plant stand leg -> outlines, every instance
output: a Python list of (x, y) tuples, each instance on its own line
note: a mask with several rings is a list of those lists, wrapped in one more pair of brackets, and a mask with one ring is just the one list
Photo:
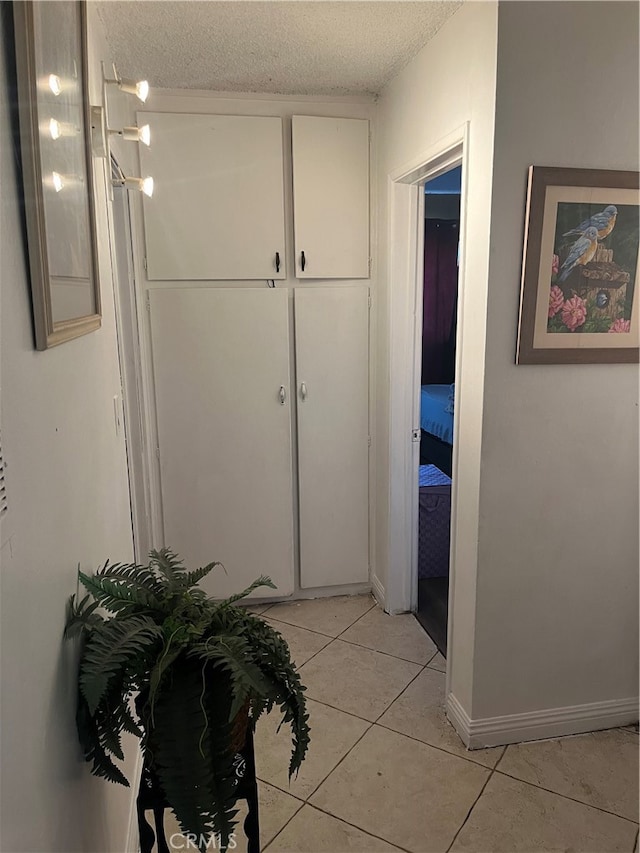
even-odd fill
[(148, 822), (145, 816), (145, 809), (144, 804), (141, 800), (140, 796), (137, 797), (137, 809), (138, 825), (140, 845), (140, 853), (152, 853), (155, 840), (155, 835), (151, 826)]
[(248, 812), (244, 822), (244, 830), (248, 841), (247, 853), (260, 853), (259, 810), (257, 781), (256, 777), (253, 735), (249, 726), (245, 747), (243, 751), (246, 762), (246, 773), (243, 786), (245, 790), (243, 793), (246, 799), (248, 807)]
[(157, 853), (171, 853), (170, 849), (167, 843), (164, 828), (164, 814), (165, 810), (163, 806), (155, 806), (153, 810), (156, 830), (157, 846)]

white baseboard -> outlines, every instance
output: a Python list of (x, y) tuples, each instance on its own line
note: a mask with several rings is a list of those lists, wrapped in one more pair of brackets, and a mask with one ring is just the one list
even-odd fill
[(384, 586), (376, 575), (372, 573), (371, 578), (371, 591), (379, 605), (384, 609), (385, 605), (385, 599), (386, 595)]
[(471, 719), (455, 696), (449, 693), (446, 703), (447, 715), (468, 749), (476, 749), (526, 741), (571, 735), (633, 724), (638, 721), (639, 701), (637, 697), (572, 706), (480, 719)]

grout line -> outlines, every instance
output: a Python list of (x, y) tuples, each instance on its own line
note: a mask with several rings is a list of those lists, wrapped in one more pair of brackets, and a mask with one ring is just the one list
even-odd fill
[[(357, 745), (374, 726), (380, 718), (393, 703), (394, 699), (382, 712), (375, 721), (363, 720), (369, 724), (362, 734), (345, 753), (337, 763), (307, 797), (307, 802), (309, 802), (310, 797), (314, 795), (324, 783), (341, 764)], [(425, 667), (421, 667), (418, 673), (411, 680), (410, 684), (415, 680)], [(363, 719), (354, 714), (350, 714), (358, 719)], [(321, 703), (333, 708), (334, 707), (326, 703), (322, 702)], [(409, 686), (408, 683), (399, 696)], [(334, 708), (334, 710), (342, 710), (340, 709)], [(313, 697), (309, 696), (310, 700)]]
[(299, 801), (300, 805), (283, 825), (270, 840), (264, 848), (263, 847), (261, 853), (265, 853), (265, 852), (288, 825), (293, 819), (301, 810), (305, 805), (305, 801)]
[(436, 646), (436, 648), (433, 654), (429, 659), (425, 665), (425, 666), (429, 666), (434, 659), (438, 655), (439, 651)]
[[(374, 600), (370, 607), (345, 628), (336, 635), (328, 634), (299, 624), (288, 622), (284, 619), (271, 616), (269, 618), (273, 621), (277, 621), (289, 626), (309, 631), (322, 636), (329, 637), (333, 640), (336, 639), (344, 633), (372, 609), (377, 606), (376, 602)], [(257, 615), (264, 616), (266, 612), (277, 604), (281, 604), (285, 602), (274, 602), (274, 604), (269, 606), (266, 611)], [(297, 602), (308, 600), (320, 600), (318, 599), (302, 599)], [(331, 597), (327, 597), (327, 601), (331, 601)]]
[(496, 770), (504, 758), (510, 745), (511, 744), (508, 744), (504, 746), (502, 753), (500, 756), (493, 769)]
[(309, 695), (304, 697), (314, 702), (322, 705), (331, 709), (347, 715), (366, 723), (372, 725), (376, 722), (366, 718), (365, 718), (354, 713), (332, 705), (327, 702), (320, 699), (317, 699)]
[(340, 637), (367, 615), (371, 612), (371, 610), (378, 606), (374, 598), (373, 605), (363, 613), (346, 628), (339, 634), (337, 635), (336, 639)]
[[(316, 652), (311, 655), (305, 662), (296, 667), (296, 671), (299, 673), (301, 672), (304, 666), (312, 660), (325, 649), (329, 647), (334, 640), (331, 640)], [(305, 696), (305, 698), (313, 698), (309, 696)], [(306, 694), (306, 688), (305, 691)]]
[[(620, 731), (633, 737), (638, 738), (639, 734), (638, 732), (628, 727), (618, 727), (612, 730)], [(604, 731), (612, 731), (610, 729)]]
[[(305, 626), (287, 622), (272, 616), (267, 618), (272, 622), (278, 622), (282, 624), (312, 633), (333, 640), (340, 640), (351, 645), (384, 655), (393, 659), (415, 664), (422, 667), (428, 666), (439, 653), (437, 647), (426, 663), (424, 663), (413, 660), (359, 643), (352, 640), (343, 639), (343, 635), (374, 608), (378, 605), (374, 603), (371, 608), (361, 615), (350, 625), (337, 635), (330, 635)], [(257, 615), (264, 616), (267, 611)], [(442, 671), (431, 668), (435, 671), (443, 672)], [(328, 643), (322, 648), (327, 648)], [(316, 653), (311, 657), (315, 657)]]
[(343, 643), (361, 648), (371, 652), (389, 657), (395, 660), (399, 660), (403, 662), (410, 663), (420, 667), (421, 669), (425, 668), (427, 664), (404, 658), (391, 654), (391, 653), (372, 648), (350, 640), (342, 639), (342, 634), (334, 639), (336, 639)]
[(422, 665), (419, 671), (415, 675), (405, 686), (398, 694), (387, 706), (377, 718), (374, 722), (376, 725), (382, 717), (392, 706), (406, 691), (413, 683), (423, 672), (426, 667)]
[(450, 844), (447, 848), (447, 853), (451, 850), (457, 838), (463, 829), (470, 817), (472, 812), (485, 790), (489, 782), (495, 773), (495, 769), (490, 769), (490, 773), (473, 803), (469, 809), (462, 823), (453, 838)]
[(364, 737), (367, 733), (375, 724), (370, 722), (368, 726), (337, 763), (322, 779), (309, 794), (306, 799), (305, 802), (309, 803), (310, 799), (319, 789), (342, 763), (355, 747)]
[[(396, 842), (398, 841), (390, 842), (387, 839), (361, 827), (343, 818), (336, 815), (317, 805), (311, 803), (307, 803), (308, 806), (334, 819), (346, 824), (351, 827), (371, 837), (389, 844), (405, 853), (416, 853), (407, 848), (403, 847)], [(337, 851), (334, 853), (344, 853), (341, 851)]]
[[(434, 744), (393, 728), (383, 722), (377, 721), (375, 724), (384, 729), (408, 738), (415, 742), (420, 743), (425, 746), (435, 749), (453, 757), (459, 758), (463, 760), (468, 761), (476, 766), (481, 767), (487, 770), (495, 770), (495, 766), (484, 764), (474, 759), (468, 755), (463, 755), (449, 750), (445, 747)], [(472, 754), (477, 750), (467, 750), (468, 753)], [(494, 747), (496, 750), (500, 747)], [(501, 755), (498, 762), (502, 757)]]
[(632, 819), (611, 811), (602, 807), (591, 804), (562, 793), (550, 789), (538, 784), (519, 778), (508, 773), (503, 770), (498, 770), (496, 766), (496, 772), (506, 777), (524, 784), (544, 791), (551, 794), (581, 805), (613, 816), (617, 818), (633, 824), (637, 826), (637, 822)]
[[(338, 711), (342, 712), (373, 725), (377, 723), (378, 721), (391, 706), (396, 701), (424, 670), (426, 667), (423, 665), (415, 664), (421, 668), (411, 679), (394, 699), (393, 698), (375, 720), (371, 720), (360, 716), (356, 714), (337, 707), (321, 699), (317, 699), (309, 694), (307, 698)], [(301, 670), (309, 661), (302, 665)], [(323, 647), (328, 649), (328, 646)]]
[[(333, 635), (327, 634), (307, 627), (292, 623), (286, 621), (282, 619), (278, 619), (272, 616), (268, 617), (271, 622), (275, 622), (291, 627), (307, 631), (316, 635), (328, 638), (331, 640), (337, 639), (337, 637)], [(266, 614), (260, 614), (262, 616)]]
[(297, 800), (303, 805), (308, 801), (302, 797), (292, 793), (290, 789), (287, 789), (273, 781), (268, 781), (264, 779), (259, 776), (256, 776), (257, 780), (262, 783), (270, 786), (277, 789), (278, 791), (287, 795)]

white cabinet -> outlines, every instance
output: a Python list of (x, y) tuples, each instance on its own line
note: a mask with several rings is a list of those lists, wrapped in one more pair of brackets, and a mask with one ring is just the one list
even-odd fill
[[(154, 178), (154, 197), (143, 197), (147, 276), (150, 281), (243, 280), (285, 279), (285, 216), (282, 117), (138, 112), (138, 124), (150, 124), (151, 147), (140, 146), (141, 172)], [(299, 279), (368, 279), (370, 272), (369, 151), (369, 122), (365, 119), (292, 116), (293, 220), (295, 267), (293, 273)]]
[(151, 132), (151, 147), (140, 146), (142, 174), (154, 177), (154, 196), (144, 199), (144, 222), (148, 280), (186, 280), (285, 279), (285, 246), (282, 119), (277, 117), (213, 115), (139, 112), (138, 125), (149, 123)]
[(288, 296), (285, 290), (175, 288), (150, 291), (151, 328), (161, 483), (161, 497), (165, 544), (180, 553), (193, 569), (215, 559), (224, 563), (227, 573), (218, 568), (202, 584), (212, 594), (220, 596), (239, 591), (261, 574), (270, 575), (278, 591), (261, 590), (259, 595), (288, 595), (294, 588), (293, 542), (294, 538), (289, 359)]
[(299, 278), (331, 279), (336, 278), (367, 278), (369, 274), (370, 243), (369, 184), (369, 124), (368, 120), (304, 116), (292, 116), (292, 141), (295, 253), (295, 275)]
[[(294, 478), (298, 477), (300, 564), (300, 587), (307, 589), (369, 581), (368, 478), (368, 286), (297, 288), (294, 295), (295, 371), (291, 366), (293, 333), (289, 328), (289, 293), (284, 289), (179, 287), (150, 290), (151, 339), (156, 403), (164, 543), (182, 555), (193, 568), (215, 559), (223, 562), (228, 573), (218, 569), (204, 586), (217, 597), (241, 589), (262, 573), (270, 575), (279, 589), (265, 594), (284, 596), (294, 591)], [(292, 430), (297, 428), (297, 456), (294, 468)]]
[(369, 580), (368, 401), (368, 287), (296, 288), (295, 295), (296, 368), (298, 407), (299, 508), (300, 520), (300, 585), (305, 588), (364, 582)]

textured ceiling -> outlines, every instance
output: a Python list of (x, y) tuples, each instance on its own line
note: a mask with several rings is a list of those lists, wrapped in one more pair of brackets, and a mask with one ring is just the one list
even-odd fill
[(376, 94), (416, 54), (458, 8), (462, 1), (424, 0), (420, 2), (347, 0), (338, 3), (331, 0), (234, 0), (230, 2), (148, 0), (144, 2), (105, 0), (96, 4), (121, 76), (148, 79), (153, 87), (205, 89), (218, 91), (321, 95)]

